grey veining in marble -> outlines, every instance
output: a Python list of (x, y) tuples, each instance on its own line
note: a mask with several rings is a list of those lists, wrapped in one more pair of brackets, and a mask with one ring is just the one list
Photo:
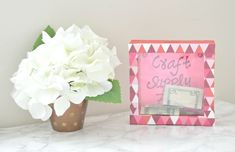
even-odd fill
[(216, 125), (213, 127), (185, 126), (151, 126), (129, 125), (129, 112), (89, 117), (86, 118), (84, 129), (80, 131), (67, 133), (59, 133), (52, 130), (49, 122), (40, 124), (36, 124), (10, 128), (0, 128), (0, 152), (81, 152), (115, 152), (122, 151), (124, 152), (141, 151), (145, 152), (150, 151), (189, 152), (220, 152), (235, 151), (235, 105), (227, 102), (217, 101), (216, 104)]

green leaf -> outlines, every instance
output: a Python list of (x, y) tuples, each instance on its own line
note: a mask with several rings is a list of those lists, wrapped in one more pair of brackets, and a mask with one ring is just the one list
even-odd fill
[(107, 92), (102, 95), (99, 95), (95, 97), (88, 97), (85, 99), (89, 100), (101, 102), (110, 103), (121, 103), (121, 95), (119, 81), (117, 80), (112, 80), (111, 83), (112, 81), (112, 86), (113, 86), (111, 90)]
[[(33, 51), (34, 50), (39, 46), (42, 44), (43, 44), (42, 38), (42, 34), (40, 34), (34, 43), (33, 47)], [(55, 33), (54, 29), (52, 28), (48, 25), (43, 31), (45, 31), (50, 37), (54, 37)]]

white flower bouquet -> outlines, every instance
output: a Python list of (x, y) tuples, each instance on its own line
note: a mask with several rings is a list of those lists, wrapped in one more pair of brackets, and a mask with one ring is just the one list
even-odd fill
[(36, 41), (33, 50), (27, 53), (27, 57), (21, 61), (18, 70), (11, 79), (14, 85), (13, 97), (16, 103), (22, 108), (29, 111), (33, 118), (40, 119), (44, 121), (50, 118), (52, 111), (50, 104), (53, 104), (54, 109), (57, 116), (61, 116), (70, 106), (70, 102), (77, 104), (81, 103), (85, 99), (90, 100), (117, 103), (121, 102), (119, 82), (114, 79), (115, 73), (114, 69), (120, 64), (120, 62), (116, 54), (116, 48), (109, 49), (107, 45), (107, 40), (97, 35), (87, 26), (80, 28), (75, 25), (73, 25), (65, 30), (63, 28), (59, 28), (56, 32), (49, 26), (45, 29)]

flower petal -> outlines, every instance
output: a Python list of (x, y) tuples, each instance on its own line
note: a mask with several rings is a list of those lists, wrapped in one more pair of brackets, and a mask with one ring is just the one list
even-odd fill
[(87, 96), (92, 97), (96, 97), (94, 96), (105, 94), (103, 93), (107, 92), (112, 89), (112, 83), (108, 81), (103, 81), (105, 82), (95, 83), (89, 84), (86, 86), (86, 90)]
[(31, 101), (31, 103), (29, 105), (29, 111), (33, 118), (36, 119), (42, 119), (46, 114), (46, 110), (43, 104), (33, 101)]
[(42, 33), (42, 41), (45, 43), (49, 43), (51, 41), (51, 37), (44, 31)]
[(51, 89), (47, 89), (43, 90), (38, 90), (37, 94), (34, 95), (35, 99), (39, 100), (37, 101), (45, 105), (47, 105), (51, 103), (54, 103), (56, 99), (57, 99), (60, 94), (59, 95), (59, 91)]
[(111, 66), (106, 62), (103, 62), (99, 60), (97, 60), (91, 64), (88, 67), (87, 65), (86, 71), (88, 78), (89, 78), (94, 81), (99, 82), (101, 82), (107, 80), (109, 76), (109, 74), (113, 72), (113, 70)]
[(28, 108), (28, 103), (30, 99), (30, 97), (25, 94), (25, 93), (17, 91), (16, 91), (14, 92), (13, 92), (12, 96), (15, 101), (19, 107), (20, 106), (22, 109), (27, 110)]
[(79, 92), (70, 91), (69, 93), (68, 91), (68, 96), (70, 101), (75, 104), (79, 104), (85, 99), (86, 95), (86, 94), (80, 91), (81, 92), (77, 91)]
[(54, 104), (54, 109), (57, 116), (62, 116), (66, 110), (70, 107), (70, 103), (67, 98), (66, 99), (63, 95), (62, 97), (58, 98)]
[(100, 82), (99, 84), (104, 90), (104, 92), (107, 92), (111, 90), (112, 88), (112, 83), (109, 81), (103, 81), (105, 82)]
[(50, 106), (46, 105), (43, 107), (45, 107), (45, 111), (46, 111), (45, 115), (41, 118), (42, 121), (46, 121), (47, 120), (51, 117), (52, 113), (52, 108)]

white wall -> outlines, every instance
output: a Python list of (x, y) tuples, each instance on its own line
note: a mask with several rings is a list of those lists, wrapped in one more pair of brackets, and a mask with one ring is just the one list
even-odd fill
[(129, 109), (128, 56), (127, 44), (130, 39), (214, 39), (216, 42), (216, 97), (225, 100), (235, 103), (235, 93), (233, 92), (235, 84), (234, 77), (235, 79), (235, 52), (234, 48), (235, 36), (235, 0), (141, 0), (83, 0), (7, 0), (0, 0), (0, 127), (3, 127), (35, 122), (27, 112), (22, 110), (15, 104), (10, 96), (12, 85), (9, 81), (10, 76), (15, 72), (20, 61), (32, 47), (33, 42), (41, 30), (48, 24), (55, 28), (62, 26), (66, 28), (72, 24), (83, 25), (88, 24), (97, 33), (109, 39), (111, 45), (116, 45), (118, 49), (118, 54), (123, 64), (117, 70), (117, 78), (121, 80), (122, 89), (123, 103), (119, 105), (104, 104), (89, 102), (88, 114), (96, 114), (108, 112), (115, 112)]

